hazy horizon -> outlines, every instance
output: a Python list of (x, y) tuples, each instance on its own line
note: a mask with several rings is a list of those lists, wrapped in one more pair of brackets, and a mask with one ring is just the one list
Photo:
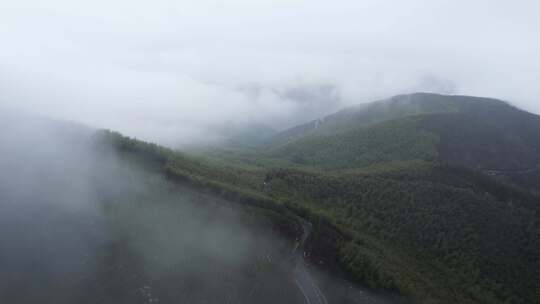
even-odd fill
[(0, 303), (108, 304), (211, 303), (407, 304), (411, 303), (540, 304), (540, 190), (540, 1), (458, 0), (191, 0), (91, 0), (0, 0), (0, 238)]
[(53, 0), (44, 4), (35, 0), (3, 1), (0, 5), (0, 16), (4, 25), (0, 33), (3, 44), (0, 54), (0, 107), (24, 111), (119, 131), (128, 135), (174, 146), (215, 139), (224, 125), (258, 123), (281, 129), (330, 113), (342, 107), (371, 101), (399, 94), (419, 91), (492, 97), (506, 100), (528, 111), (540, 114), (540, 88), (536, 83), (540, 76), (540, 41), (536, 38), (540, 25), (535, 15), (540, 6), (536, 1), (520, 1), (520, 5), (495, 1), (338, 1), (331, 4), (325, 1), (259, 1), (255, 3), (246, 0), (216, 1), (106, 1), (100, 0), (82, 4), (63, 0)]

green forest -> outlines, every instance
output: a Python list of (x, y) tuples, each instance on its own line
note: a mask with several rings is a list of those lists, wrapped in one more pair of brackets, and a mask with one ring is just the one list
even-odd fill
[[(392, 150), (407, 143), (390, 140), (394, 146), (358, 161), (354, 169), (323, 171), (327, 165), (286, 166), (289, 160), (284, 160), (277, 168), (274, 161), (264, 159), (264, 153), (254, 166), (253, 156), (247, 157), (245, 162), (210, 159), (203, 156), (192, 156), (122, 136), (117, 133), (106, 132), (104, 138), (115, 146), (124, 156), (141, 161), (175, 181), (187, 184), (242, 204), (270, 210), (282, 216), (291, 212), (309, 219), (315, 226), (311, 244), (313, 259), (318, 259), (345, 272), (347, 276), (376, 290), (383, 290), (406, 296), (420, 303), (537, 303), (540, 298), (537, 286), (540, 276), (540, 223), (538, 217), (539, 197), (523, 188), (464, 166), (445, 164), (437, 159), (438, 151), (412, 147), (399, 157), (393, 157)], [(368, 130), (346, 131), (362, 134), (357, 136), (373, 143), (368, 152), (388, 144), (370, 134), (382, 134), (391, 139), (394, 133), (417, 135), (409, 129), (386, 127), (402, 123), (393, 121)], [(425, 148), (438, 142), (434, 137), (419, 145)], [(411, 117), (404, 121), (417, 122), (419, 117)]]
[(351, 109), (346, 109), (323, 119), (282, 132), (253, 147), (185, 154), (108, 132), (106, 136), (123, 154), (142, 159), (177, 182), (187, 183), (236, 202), (269, 210), (285, 215), (291, 212), (310, 220), (316, 226), (309, 245), (313, 262), (324, 263), (330, 269), (343, 271), (350, 278), (377, 290), (383, 290), (406, 296), (418, 303), (540, 303), (540, 230), (539, 211), (540, 207), (538, 171), (540, 142), (540, 118), (498, 100), (461, 96), (446, 96), (424, 93), (400, 96)]

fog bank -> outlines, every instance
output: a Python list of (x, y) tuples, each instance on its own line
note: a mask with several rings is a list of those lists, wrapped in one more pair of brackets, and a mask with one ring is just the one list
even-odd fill
[[(287, 280), (282, 261), (289, 255), (291, 244), (272, 231), (270, 222), (256, 214), (250, 215), (233, 204), (168, 182), (159, 175), (146, 170), (138, 163), (118, 154), (101, 139), (99, 132), (79, 125), (11, 114), (0, 116), (0, 217), (0, 263), (3, 267), (0, 277), (0, 302), (5, 303), (176, 303), (222, 303), (224, 299), (236, 303), (267, 303), (295, 301), (297, 293)], [(274, 296), (278, 289), (284, 292), (281, 296)]]
[(389, 1), (263, 1), (230, 0), (226, 1), (108, 1), (100, 0), (84, 3), (68, 1), (7, 0), (0, 3), (0, 17), (3, 25), (0, 31), (0, 107), (24, 110), (120, 131), (129, 135), (174, 146), (216, 140), (222, 125), (232, 122), (241, 124), (262, 123), (279, 130), (333, 111), (343, 106), (365, 102), (401, 93), (420, 91), (486, 96), (506, 99), (527, 110), (539, 113), (540, 42), (537, 38), (540, 26), (536, 13), (540, 8), (537, 1), (525, 0), (514, 3), (499, 1), (429, 1), (425, 0)]

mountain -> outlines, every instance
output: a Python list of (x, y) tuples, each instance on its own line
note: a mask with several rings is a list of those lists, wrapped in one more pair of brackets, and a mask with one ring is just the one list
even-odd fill
[[(385, 99), (350, 107), (316, 120), (297, 126), (274, 135), (270, 141), (274, 144), (290, 141), (309, 135), (323, 135), (371, 125), (375, 123), (412, 115), (444, 113), (469, 113), (477, 118), (489, 120), (501, 118), (496, 115), (504, 115), (509, 108), (517, 109), (505, 102), (497, 99), (455, 95), (444, 95), (429, 93), (414, 93), (405, 95), (399, 95)], [(512, 124), (513, 118), (500, 123)]]
[(348, 278), (374, 289), (403, 295), (417, 303), (537, 303), (540, 299), (537, 286), (540, 276), (540, 198), (536, 195), (470, 168), (425, 160), (396, 161), (391, 160), (356, 169), (324, 171), (302, 166), (272, 166), (272, 162), (261, 162), (262, 166), (240, 165), (236, 162), (195, 159), (171, 152), (166, 152), (139, 142), (112, 135), (112, 140), (122, 151), (148, 159), (161, 159), (161, 166), (170, 180), (197, 187), (241, 204), (274, 211), (278, 213), (291, 212), (313, 223), (313, 231), (306, 247), (307, 258), (313, 264), (333, 273), (343, 272)]
[(364, 126), (409, 115), (446, 112), (458, 112), (458, 106), (448, 101), (445, 95), (422, 93), (408, 95), (400, 95), (390, 98), (347, 108), (335, 113), (289, 129), (278, 133), (267, 141), (273, 145), (282, 144), (309, 135), (318, 135), (333, 134), (337, 132)]
[[(233, 145), (235, 151), (188, 154), (107, 131), (65, 132), (52, 136), (42, 128), (13, 132), (7, 123), (3, 131), (2, 159), (9, 170), (3, 170), (0, 197), (5, 202), (42, 200), (68, 207), (84, 198), (97, 206), (99, 217), (82, 218), (62, 214), (51, 221), (45, 207), (23, 216), (23, 222), (1, 203), (3, 221), (36, 231), (17, 239), (16, 229), (2, 229), (0, 237), (11, 240), (10, 250), (0, 252), (0, 260), (10, 262), (10, 273), (17, 273), (17, 249), (36, 243), (47, 249), (47, 259), (61, 248), (85, 259), (64, 259), (72, 265), (98, 265), (88, 278), (68, 280), (83, 291), (75, 297), (90, 302), (96, 298), (103, 303), (143, 302), (157, 295), (162, 303), (188, 299), (190, 303), (217, 302), (226, 299), (240, 303), (304, 302), (298, 286), (312, 286), (309, 297), (334, 303), (468, 303), (473, 304), (540, 303), (540, 197), (538, 193), (538, 152), (540, 138), (539, 117), (495, 99), (419, 93), (399, 96), (342, 111), (273, 136), (263, 145)], [(52, 280), (45, 287), (32, 280), (33, 271), (15, 280), (4, 280), (0, 295), (14, 303), (28, 281), (27, 303), (53, 292), (59, 302), (70, 302), (57, 286), (64, 286), (64, 280)], [(81, 245), (77, 234), (64, 234), (52, 224), (65, 222), (83, 232), (83, 240), (98, 240), (93, 251)], [(350, 286), (366, 286), (378, 296), (365, 298), (366, 289), (355, 293)], [(58, 246), (58, 240), (70, 241), (74, 248)], [(58, 270), (72, 269), (52, 258)], [(35, 273), (45, 278), (42, 263)], [(291, 247), (304, 249), (291, 257)], [(48, 236), (38, 242), (29, 241), (44, 234)], [(45, 219), (33, 226), (37, 214)], [(44, 232), (60, 233), (61, 239)], [(310, 267), (295, 267), (297, 261)], [(80, 278), (75, 271), (68, 278)], [(49, 223), (49, 231), (39, 228)], [(26, 266), (37, 260), (32, 256)]]
[[(314, 232), (311, 251), (315, 261), (342, 269), (352, 277), (375, 288), (394, 290), (407, 295), (421, 303), (538, 303), (540, 298), (536, 291), (540, 276), (540, 236), (539, 159), (540, 121), (539, 116), (521, 110), (503, 101), (487, 98), (419, 93), (399, 96), (347, 109), (275, 135), (265, 146), (256, 151), (222, 155), (221, 160), (230, 165), (248, 168), (265, 179), (249, 186), (250, 191), (284, 204), (319, 225)], [(234, 187), (246, 189), (243, 182), (236, 182)], [(230, 178), (221, 178), (224, 184)]]
[[(540, 170), (540, 116), (526, 112), (499, 100), (485, 98), (418, 93), (409, 95), (403, 95), (361, 106), (344, 110), (317, 121), (290, 129), (275, 136), (267, 154), (270, 158), (283, 159), (294, 165), (317, 167), (325, 169), (345, 169), (358, 168), (391, 161), (408, 161), (415, 160), (434, 161), (471, 168), (504, 177), (530, 189), (540, 190), (540, 181), (538, 177)], [(288, 142), (281, 144), (280, 140), (285, 137), (290, 138)], [(536, 177), (533, 182), (523, 176)]]

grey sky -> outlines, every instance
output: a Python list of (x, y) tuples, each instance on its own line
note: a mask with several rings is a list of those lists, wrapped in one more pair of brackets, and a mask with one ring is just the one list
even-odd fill
[(78, 121), (95, 126), (115, 129), (130, 135), (171, 145), (181, 144), (200, 138), (212, 138), (217, 127), (226, 122), (263, 122), (280, 129), (349, 105), (406, 92), (427, 91), (487, 96), (505, 99), (530, 111), (540, 113), (540, 20), (537, 16), (540, 6), (539, 1), (463, 0), (386, 1), (382, 0), (327, 1), (311, 0), (257, 0), (130, 1), (4, 0), (0, 2), (0, 106)]

